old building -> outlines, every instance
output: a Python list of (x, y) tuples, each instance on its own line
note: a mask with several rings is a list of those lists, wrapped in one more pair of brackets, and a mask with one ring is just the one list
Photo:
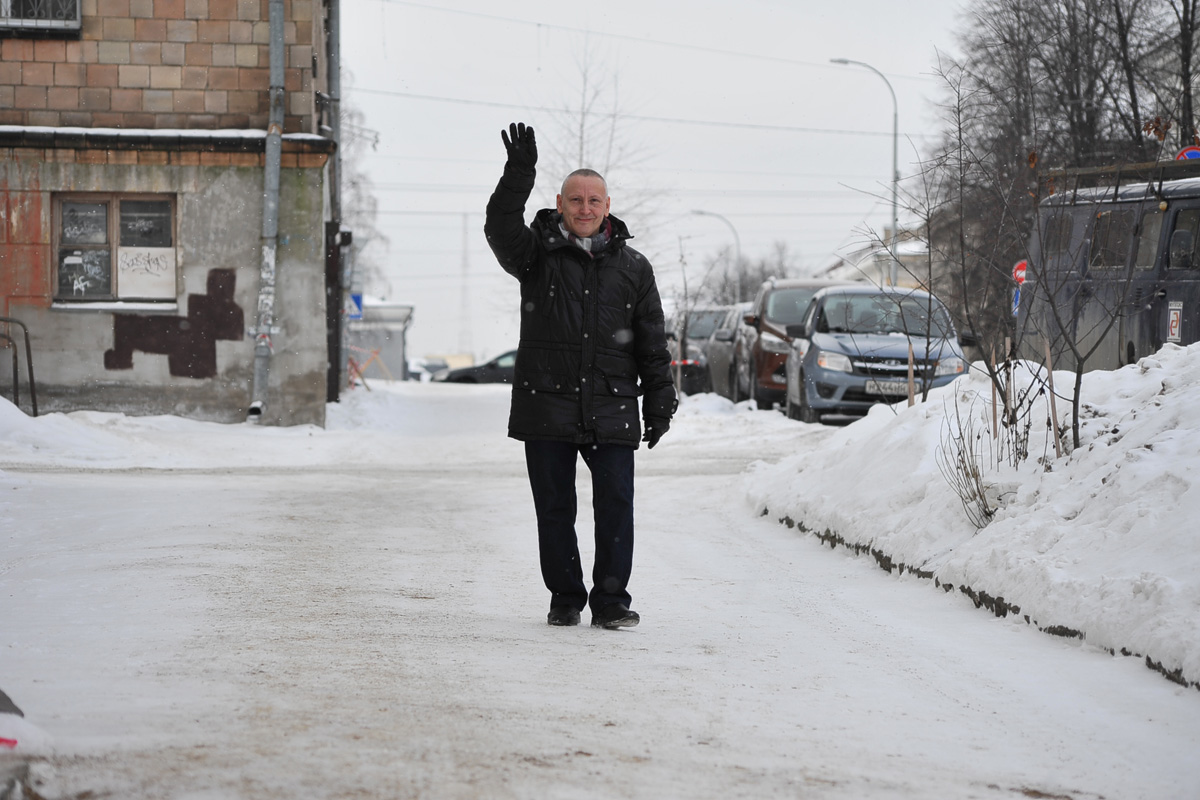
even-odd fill
[[(0, 0), (0, 316), (18, 319), (29, 329), (40, 411), (90, 409), (142, 414), (178, 414), (206, 420), (322, 425), (336, 350), (340, 289), (336, 174), (337, 0)], [(11, 397), (10, 370), (0, 370), (0, 391)]]

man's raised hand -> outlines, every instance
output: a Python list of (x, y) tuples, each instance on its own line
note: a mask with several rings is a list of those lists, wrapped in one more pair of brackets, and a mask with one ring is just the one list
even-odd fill
[(534, 172), (537, 159), (537, 150), (534, 129), (522, 123), (511, 123), (508, 134), (501, 130), (501, 136), (507, 151), (508, 164), (516, 171), (527, 173)]

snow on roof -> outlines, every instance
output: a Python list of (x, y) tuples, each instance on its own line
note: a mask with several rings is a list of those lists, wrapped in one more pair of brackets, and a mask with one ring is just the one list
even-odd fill
[[(9, 134), (29, 134), (49, 136), (84, 136), (122, 138), (176, 138), (201, 139), (265, 139), (268, 131), (259, 129), (164, 129), (49, 126), (0, 125), (0, 135)], [(327, 137), (309, 133), (284, 133), (281, 138), (292, 141), (330, 141)]]

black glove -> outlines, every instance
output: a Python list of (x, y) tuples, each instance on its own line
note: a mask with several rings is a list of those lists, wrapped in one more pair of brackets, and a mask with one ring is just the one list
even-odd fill
[(508, 165), (517, 172), (528, 173), (534, 172), (537, 159), (537, 149), (533, 127), (528, 127), (523, 123), (511, 123), (507, 135), (502, 129), (501, 136), (507, 151)]
[(652, 449), (669, 429), (669, 421), (662, 419), (647, 419), (645, 423), (645, 430), (642, 441), (647, 442), (649, 449)]

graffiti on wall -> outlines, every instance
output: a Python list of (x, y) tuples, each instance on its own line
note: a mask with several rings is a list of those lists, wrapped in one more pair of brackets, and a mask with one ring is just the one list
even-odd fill
[(133, 351), (167, 355), (170, 376), (191, 378), (211, 378), (217, 375), (216, 340), (241, 340), (245, 335), (243, 310), (233, 301), (237, 273), (231, 269), (213, 269), (208, 272), (206, 294), (188, 294), (188, 316), (114, 314), (114, 347), (104, 353), (105, 368), (109, 370), (133, 369)]

